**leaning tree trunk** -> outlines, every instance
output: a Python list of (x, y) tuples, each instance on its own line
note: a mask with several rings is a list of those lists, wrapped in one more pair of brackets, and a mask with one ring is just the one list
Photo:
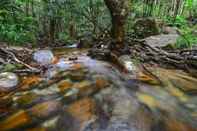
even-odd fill
[(104, 0), (106, 5), (110, 12), (112, 21), (112, 30), (111, 28), (112, 37), (115, 41), (115, 46), (117, 49), (125, 47), (124, 46), (124, 34), (125, 36), (124, 25), (125, 25), (128, 14), (129, 8), (129, 0)]

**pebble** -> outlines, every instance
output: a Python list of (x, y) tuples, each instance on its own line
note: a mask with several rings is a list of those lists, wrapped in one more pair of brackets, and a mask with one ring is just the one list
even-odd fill
[(5, 73), (0, 73), (0, 92), (3, 91), (1, 92), (5, 92), (15, 89), (19, 81), (19, 79), (17, 75), (13, 73), (7, 72), (3, 72)]

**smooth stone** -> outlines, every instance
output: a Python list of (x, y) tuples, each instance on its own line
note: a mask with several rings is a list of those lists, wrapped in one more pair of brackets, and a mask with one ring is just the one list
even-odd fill
[(58, 113), (62, 108), (62, 104), (58, 101), (52, 100), (54, 101), (49, 101), (38, 104), (34, 106), (30, 109), (28, 110), (29, 112), (30, 113), (34, 116), (38, 118), (43, 118), (43, 119), (48, 117), (51, 116), (52, 116)]
[(64, 60), (66, 59), (60, 59), (59, 61), (55, 66), (60, 70), (66, 70), (70, 68), (71, 66), (71, 62), (69, 61)]
[(17, 75), (13, 73), (7, 72), (3, 72), (5, 73), (0, 73), (0, 91), (6, 91), (4, 92), (9, 91), (11, 91), (9, 90), (15, 89), (19, 81), (19, 79)]
[(137, 69), (137, 68), (132, 61), (131, 57), (127, 55), (122, 55), (124, 56), (121, 56), (117, 59), (121, 62), (122, 66), (123, 64), (127, 71), (128, 70), (130, 72), (136, 71)]
[(54, 59), (54, 55), (53, 55), (52, 51), (48, 50), (38, 50), (40, 51), (36, 51), (33, 55), (33, 58), (35, 61), (41, 65), (48, 65), (52, 63)]

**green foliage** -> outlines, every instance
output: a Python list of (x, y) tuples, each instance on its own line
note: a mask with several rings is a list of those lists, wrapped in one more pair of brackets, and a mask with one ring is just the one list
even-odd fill
[[(111, 26), (110, 16), (108, 11), (103, 0), (0, 0), (0, 41), (5, 41), (9, 43), (18, 45), (28, 43), (35, 43), (37, 39), (41, 37), (49, 41), (51, 36), (49, 35), (54, 35), (55, 41), (62, 41), (66, 43), (75, 39), (79, 36), (85, 34), (86, 32), (90, 32), (95, 35), (96, 34), (100, 34), (105, 29), (109, 29)], [(173, 0), (131, 0), (131, 10), (129, 13), (129, 18), (126, 27), (127, 32), (135, 33), (133, 29), (134, 22), (136, 18), (154, 16), (152, 17), (160, 18), (166, 21), (171, 25), (179, 27), (182, 30), (188, 26), (187, 22), (187, 18), (192, 16), (192, 18), (197, 17), (197, 0), (179, 0), (182, 2), (177, 5), (177, 1)], [(193, 35), (189, 32), (187, 33), (183, 33), (186, 38), (193, 42)], [(179, 43), (185, 43), (183, 38)], [(74, 37), (71, 35), (74, 31)], [(70, 28), (73, 26), (73, 29)]]
[(29, 42), (34, 42), (35, 40), (35, 22), (33, 18), (31, 17), (26, 17), (24, 12), (22, 12), (20, 8), (21, 6), (21, 2), (20, 4), (18, 0), (15, 1), (13, 0), (2, 0), (0, 3), (0, 8), (1, 6), (0, 13), (0, 40), (15, 44), (21, 44)]
[(178, 27), (182, 27), (187, 25), (187, 19), (186, 21), (185, 17), (178, 15), (175, 17), (177, 18), (169, 17), (166, 19), (165, 18), (166, 23), (168, 23), (170, 25)]
[(1, 24), (0, 27), (0, 39), (4, 41), (6, 41), (10, 43), (17, 44), (29, 42), (34, 42), (35, 38), (34, 33), (33, 33), (30, 31), (26, 30), (26, 28), (22, 25), (18, 24), (20, 25), (16, 24)]
[(195, 32), (194, 34), (195, 28), (196, 27), (193, 27), (185, 26), (180, 29), (181, 36), (177, 41), (176, 45), (174, 45), (178, 48), (190, 48), (194, 45), (197, 45), (197, 38)]

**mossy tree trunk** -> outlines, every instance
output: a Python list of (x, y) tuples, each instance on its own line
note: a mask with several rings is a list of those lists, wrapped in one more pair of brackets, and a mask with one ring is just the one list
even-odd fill
[(104, 0), (106, 5), (110, 12), (111, 16), (112, 27), (111, 32), (112, 38), (113, 38), (115, 42), (115, 46), (117, 49), (125, 47), (124, 46), (124, 41), (125, 31), (124, 27), (127, 19), (129, 8), (129, 0)]

